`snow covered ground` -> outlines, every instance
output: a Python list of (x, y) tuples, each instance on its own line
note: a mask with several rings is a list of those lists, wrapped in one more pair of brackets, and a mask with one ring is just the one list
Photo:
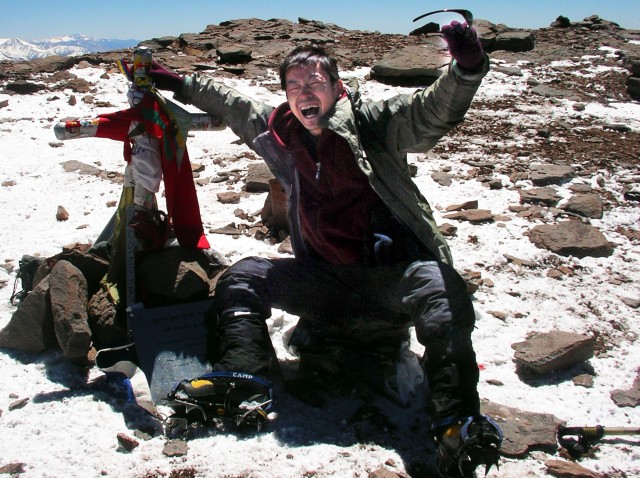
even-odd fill
[[(554, 280), (545, 275), (556, 255), (535, 247), (524, 234), (535, 224), (508, 211), (509, 205), (520, 203), (518, 193), (511, 187), (493, 191), (476, 181), (455, 179), (449, 187), (439, 186), (430, 175), (447, 167), (462, 175), (470, 168), (457, 153), (441, 159), (415, 154), (409, 158), (419, 168), (415, 180), (436, 210), (441, 223), (447, 206), (474, 199), (495, 214), (509, 215), (511, 220), (478, 225), (457, 222), (458, 232), (450, 241), (458, 269), (479, 271), (494, 284), (476, 292), (477, 328), (473, 337), (481, 368), (480, 397), (531, 412), (550, 413), (572, 425), (639, 426), (639, 408), (621, 408), (612, 403), (610, 391), (630, 388), (640, 368), (640, 313), (622, 302), (620, 297), (640, 298), (640, 249), (616, 231), (618, 225), (638, 229), (640, 216), (637, 203), (628, 202), (605, 212), (604, 219), (592, 221), (617, 248), (611, 257), (559, 259), (576, 273)], [(169, 458), (162, 453), (166, 439), (159, 434), (128, 453), (118, 449), (117, 433), (132, 435), (131, 407), (100, 386), (102, 374), (93, 368), (86, 378), (56, 350), (32, 357), (2, 349), (0, 353), (0, 466), (24, 462), (24, 478), (109, 476), (154, 477), (365, 477), (382, 466), (401, 474), (423, 449), (422, 438), (428, 433), (418, 406), (403, 410), (380, 396), (373, 399), (397, 425), (383, 440), (375, 429), (368, 440), (366, 426), (349, 422), (362, 400), (340, 398), (318, 410), (281, 393), (272, 422), (260, 435), (240, 435), (218, 430), (202, 430), (189, 442), (187, 456)], [(95, 99), (111, 103), (108, 109), (79, 101), (74, 107), (67, 102), (70, 91), (19, 96), (0, 95), (0, 102), (8, 99), (8, 106), (0, 109), (0, 204), (3, 219), (0, 236), (0, 328), (6, 326), (15, 308), (9, 303), (19, 259), (24, 254), (55, 255), (66, 244), (93, 242), (114, 212), (111, 203), (119, 199), (120, 187), (112, 182), (63, 170), (61, 162), (76, 160), (109, 171), (124, 172), (121, 143), (103, 139), (69, 140), (60, 145), (53, 133), (53, 125), (64, 117), (90, 117), (126, 107), (126, 80), (115, 72), (103, 78), (104, 69), (80, 66), (71, 71), (95, 84)], [(595, 372), (593, 388), (578, 387), (570, 379), (532, 387), (516, 375), (511, 344), (524, 340), (529, 333), (553, 330), (583, 333), (602, 332), (608, 341), (606, 351), (589, 361)], [(220, 132), (194, 132), (188, 142), (192, 162), (206, 166), (201, 177), (215, 177), (220, 172), (247, 168), (246, 149), (228, 129)], [(580, 464), (605, 476), (625, 477), (640, 476), (640, 447), (633, 437), (620, 441), (604, 440), (594, 454)], [(266, 194), (243, 195), (239, 205), (222, 205), (215, 196), (229, 187), (226, 183), (211, 183), (197, 188), (206, 231), (239, 221), (234, 212), (237, 207), (252, 215), (261, 210)], [(212, 247), (233, 262), (248, 255), (278, 255), (277, 246), (251, 238), (208, 234)], [(494, 477), (547, 477), (545, 461), (560, 456), (534, 450), (527, 459), (503, 459), (500, 469), (489, 472)], [(601, 105), (585, 105), (594, 122), (622, 122), (640, 132), (640, 105), (636, 103)], [(505, 79), (503, 74), (491, 72), (477, 95), (482, 101), (521, 93), (525, 88), (527, 76)], [(277, 354), (283, 362), (296, 360), (284, 344), (297, 318), (275, 310), (269, 324)], [(239, 80), (224, 80), (241, 90), (276, 105), (284, 99), (253, 83)], [(540, 109), (534, 117), (544, 126), (553, 117), (573, 114), (571, 101), (561, 99), (561, 104)], [(367, 81), (360, 70), (364, 99), (389, 96), (401, 90)], [(537, 268), (521, 267), (507, 261), (505, 253), (540, 264)], [(619, 185), (603, 171), (611, 195), (621, 196)], [(55, 213), (59, 204), (69, 210), (69, 221), (57, 222)], [(28, 398), (26, 405), (10, 410), (11, 403)], [(491, 311), (505, 312), (506, 318), (496, 318)], [(416, 341), (411, 347), (422, 353)]]

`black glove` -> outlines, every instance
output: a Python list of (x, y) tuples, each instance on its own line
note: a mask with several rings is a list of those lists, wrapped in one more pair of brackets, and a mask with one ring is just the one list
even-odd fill
[(158, 89), (171, 91), (175, 93), (180, 91), (184, 83), (184, 77), (181, 76), (167, 69), (155, 60), (152, 62), (152, 67), (148, 74), (153, 80), (155, 85)]
[(444, 39), (448, 46), (451, 55), (462, 69), (474, 71), (480, 68), (484, 61), (484, 53), (480, 41), (474, 28), (467, 25), (467, 23), (461, 24), (454, 20), (450, 25), (444, 25), (441, 29)]

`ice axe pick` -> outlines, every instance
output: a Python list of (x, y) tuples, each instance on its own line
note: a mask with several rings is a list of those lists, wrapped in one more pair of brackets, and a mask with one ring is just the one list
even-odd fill
[(456, 13), (461, 15), (464, 19), (468, 26), (471, 27), (474, 20), (472, 12), (468, 10), (464, 9), (440, 9), (442, 10), (437, 10), (426, 13), (415, 18), (412, 22), (415, 22), (425, 17), (439, 13)]

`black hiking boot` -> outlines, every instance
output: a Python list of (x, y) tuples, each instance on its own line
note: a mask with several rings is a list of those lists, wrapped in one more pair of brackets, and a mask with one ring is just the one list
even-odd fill
[(440, 436), (435, 438), (438, 445), (437, 458), (437, 465), (440, 476), (444, 478), (470, 478), (476, 476), (475, 469), (481, 465), (485, 465), (485, 476), (493, 464), (498, 468), (499, 452), (503, 436), (499, 426), (491, 419), (484, 415), (470, 416), (465, 420), (457, 421), (444, 430)]

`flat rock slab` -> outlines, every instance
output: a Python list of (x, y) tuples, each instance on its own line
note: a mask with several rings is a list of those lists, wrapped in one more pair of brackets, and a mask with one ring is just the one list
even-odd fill
[(635, 407), (640, 406), (640, 370), (638, 375), (635, 379), (633, 384), (630, 388), (626, 390), (620, 389), (616, 389), (611, 392), (610, 395), (612, 399), (617, 406), (622, 407)]
[(174, 440), (167, 441), (163, 449), (163, 454), (169, 457), (177, 457), (186, 456), (188, 452), (188, 444), (183, 440)]
[(514, 362), (525, 371), (539, 375), (543, 375), (556, 371), (567, 369), (593, 358), (595, 347), (595, 338), (585, 335), (559, 331), (538, 334), (527, 340), (513, 344), (511, 348), (515, 349)]
[(445, 172), (436, 172), (431, 175), (431, 177), (434, 181), (435, 182), (442, 186), (448, 186), (452, 185), (453, 175)]
[(3, 465), (0, 465), (0, 474), (4, 474), (14, 476), (18, 476), (25, 472), (26, 463), (16, 462), (15, 463), (11, 463)]
[(552, 476), (566, 478), (601, 478), (603, 475), (594, 472), (576, 463), (568, 461), (558, 460), (549, 460), (545, 462), (545, 464), (548, 473)]
[(533, 184), (537, 186), (545, 186), (553, 184), (560, 184), (571, 179), (575, 176), (575, 168), (566, 165), (544, 164), (532, 164), (530, 167), (530, 178)]
[(444, 216), (447, 219), (451, 219), (463, 221), (467, 221), (472, 223), (476, 223), (489, 222), (494, 220), (494, 216), (490, 210), (478, 209), (469, 209), (448, 214)]
[(443, 67), (450, 62), (439, 43), (431, 41), (429, 45), (413, 45), (390, 52), (372, 66), (371, 71), (371, 76), (378, 81), (388, 84), (404, 86), (420, 86), (432, 84), (443, 72)]
[(614, 248), (612, 244), (608, 242), (602, 233), (596, 228), (592, 226), (576, 220), (571, 220), (552, 225), (541, 225), (533, 227), (529, 234), (529, 238), (537, 247), (547, 249), (562, 256), (574, 256), (580, 258), (591, 256), (592, 257), (605, 257), (611, 255)]
[(472, 200), (457, 204), (451, 205), (446, 207), (446, 211), (449, 212), (459, 211), (473, 209), (478, 209), (479, 204), (477, 200)]
[(550, 414), (533, 413), (483, 400), (481, 404), (481, 412), (493, 418), (500, 427), (504, 435), (502, 447), (500, 451), (503, 456), (512, 457), (523, 457), (533, 450), (541, 450), (553, 453), (557, 448), (557, 431), (559, 426), (565, 424), (565, 422)]
[(563, 98), (575, 100), (579, 100), (579, 98), (574, 91), (570, 90), (562, 89), (556, 89), (546, 85), (538, 85), (531, 89), (531, 92), (537, 95), (542, 96), (548, 98)]
[(562, 198), (554, 188), (550, 187), (542, 187), (538, 188), (534, 188), (519, 191), (520, 197), (520, 202), (523, 204), (529, 203), (536, 204), (541, 204), (549, 206), (555, 206)]
[(523, 52), (533, 50), (535, 46), (535, 37), (532, 31), (513, 31), (509, 32), (505, 32), (498, 34), (493, 45), (492, 44), (493, 49), (500, 50), (505, 50), (517, 52)]

